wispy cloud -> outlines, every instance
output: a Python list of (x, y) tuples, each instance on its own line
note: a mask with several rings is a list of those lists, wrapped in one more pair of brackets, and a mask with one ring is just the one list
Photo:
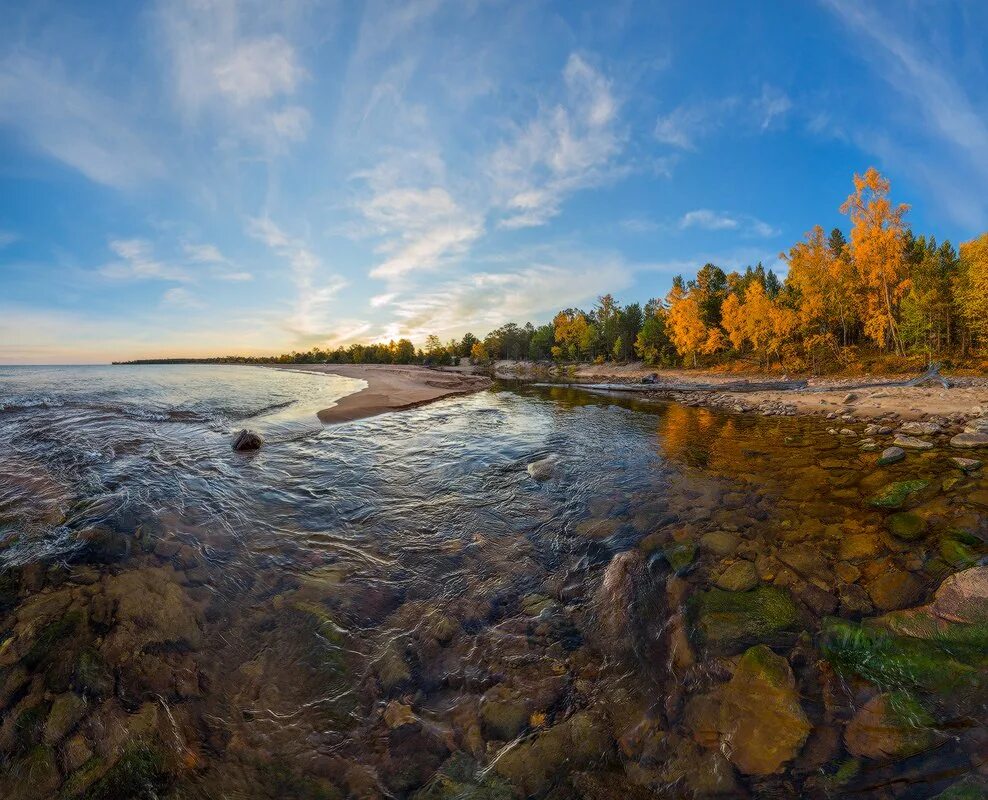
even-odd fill
[(164, 307), (190, 310), (203, 308), (203, 304), (197, 296), (184, 287), (176, 287), (166, 291), (162, 297), (161, 304)]
[[(894, 112), (911, 133), (911, 139), (927, 140), (919, 147), (911, 146), (900, 133), (893, 135), (890, 131), (859, 128), (853, 140), (864, 149), (872, 151), (922, 178), (956, 219), (972, 229), (982, 228), (988, 218), (988, 118), (954, 76), (964, 71), (942, 60), (953, 52), (929, 46), (903, 34), (892, 19), (866, 4), (834, 0), (824, 0), (826, 4), (862, 42), (861, 56), (897, 93)], [(936, 30), (936, 25), (916, 25), (920, 30)], [(971, 41), (974, 49), (980, 48), (981, 40), (976, 37)]]
[(116, 101), (67, 71), (55, 57), (24, 51), (16, 51), (0, 61), (0, 125), (16, 131), (26, 146), (65, 164), (98, 183), (118, 187), (130, 187), (163, 174), (164, 166), (159, 157), (136, 130), (125, 109)]
[(236, 269), (234, 264), (215, 245), (207, 243), (197, 244), (185, 242), (182, 247), (187, 259), (194, 263), (206, 265), (210, 271), (210, 276), (218, 280), (238, 282), (249, 281), (253, 279), (252, 273), (242, 270)]
[(194, 278), (184, 269), (157, 259), (154, 255), (151, 243), (142, 239), (117, 239), (110, 241), (109, 246), (119, 260), (104, 265), (100, 270), (100, 274), (107, 278), (117, 280), (159, 280), (181, 282), (189, 282)]
[(340, 275), (329, 273), (318, 256), (303, 242), (288, 235), (268, 217), (259, 217), (248, 220), (247, 231), (250, 236), (261, 241), (287, 262), (296, 292), (296, 297), (293, 312), (284, 322), (284, 326), (296, 339), (299, 344), (311, 345), (324, 342), (332, 337), (337, 323), (332, 314), (332, 304), (339, 291), (348, 284)]
[(776, 228), (753, 216), (744, 214), (733, 214), (706, 209), (697, 209), (688, 212), (681, 217), (677, 226), (682, 229), (697, 228), (713, 231), (738, 231), (745, 235), (767, 238), (779, 235), (780, 231)]
[(776, 125), (792, 110), (793, 102), (783, 90), (765, 83), (759, 95), (751, 98), (734, 96), (681, 104), (669, 112), (658, 117), (653, 132), (659, 142), (687, 151), (697, 151), (703, 140), (730, 125), (735, 131), (739, 129), (762, 134)]
[[(309, 110), (291, 99), (309, 74), (299, 61), (296, 46), (282, 33), (253, 34), (244, 28), (249, 15), (243, 14), (238, 3), (219, 0), (176, 0), (160, 6), (156, 17), (160, 40), (171, 66), (171, 85), (175, 102), (187, 124), (191, 125), (207, 117), (221, 124), (222, 136), (261, 142), (274, 149), (306, 138), (310, 125)], [(278, 24), (279, 15), (293, 14), (293, 3), (271, 8), (268, 25)]]
[(762, 88), (762, 94), (752, 102), (752, 107), (758, 120), (758, 125), (761, 131), (767, 131), (777, 120), (781, 120), (793, 107), (792, 101), (786, 93), (776, 87), (766, 84)]
[(491, 158), (489, 169), (496, 188), (496, 203), (505, 212), (498, 225), (507, 228), (518, 228), (542, 225), (559, 213), (561, 204), (566, 197), (577, 190), (600, 184), (614, 175), (617, 168), (615, 160), (621, 149), (622, 137), (619, 128), (619, 102), (608, 79), (582, 56), (574, 53), (569, 58), (563, 72), (563, 97), (558, 103), (540, 110), (537, 116), (517, 131), (513, 138), (496, 149)]

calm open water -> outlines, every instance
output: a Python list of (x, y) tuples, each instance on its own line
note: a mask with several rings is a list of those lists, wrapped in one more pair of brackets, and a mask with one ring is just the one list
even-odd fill
[[(955, 784), (978, 792), (987, 750), (984, 625), (949, 626), (932, 634), (889, 627), (889, 612), (926, 605), (950, 574), (978, 569), (986, 551), (988, 484), (982, 470), (960, 473), (939, 449), (882, 469), (849, 438), (827, 435), (824, 421), (741, 417), (667, 403), (632, 402), (565, 390), (505, 387), (396, 414), (323, 428), (314, 413), (363, 383), (339, 377), (250, 367), (0, 367), (0, 797), (356, 798), (665, 797), (933, 797)], [(915, 482), (903, 503), (923, 525), (917, 536), (892, 535), (889, 510), (867, 504), (888, 483)], [(263, 431), (267, 445), (254, 455), (231, 452), (231, 434), (243, 426)], [(535, 480), (527, 465), (550, 458)]]

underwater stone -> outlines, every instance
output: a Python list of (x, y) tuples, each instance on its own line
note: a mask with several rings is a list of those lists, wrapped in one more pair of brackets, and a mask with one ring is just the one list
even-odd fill
[(893, 447), (895, 446), (884, 449), (877, 462), (881, 466), (889, 465), (901, 461), (905, 458), (905, 451), (900, 447)]
[(872, 507), (894, 509), (902, 506), (910, 496), (923, 489), (929, 485), (927, 481), (921, 480), (909, 480), (890, 483), (868, 501)]
[(923, 536), (926, 530), (926, 520), (912, 512), (898, 512), (890, 516), (887, 521), (889, 531), (898, 538), (908, 541), (913, 541)]
[(934, 447), (933, 443), (914, 437), (899, 434), (893, 441), (893, 445), (901, 448), (921, 450), (928, 450)]
[(788, 593), (774, 586), (762, 586), (747, 592), (731, 592), (716, 588), (693, 595), (686, 605), (693, 639), (714, 653), (727, 655), (740, 652), (750, 646), (763, 643), (775, 646), (782, 646), (792, 641), (801, 626), (798, 609)]
[(751, 590), (759, 584), (758, 574), (753, 563), (745, 560), (739, 560), (730, 565), (716, 578), (715, 585), (719, 588), (728, 591), (741, 592)]
[(951, 438), (950, 445), (956, 448), (967, 448), (988, 447), (988, 432), (966, 432), (958, 434)]
[(965, 472), (972, 472), (982, 468), (983, 462), (979, 460), (959, 457), (951, 457), (950, 459), (951, 463), (959, 469)]
[(877, 695), (858, 711), (845, 728), (844, 737), (848, 752), (857, 757), (882, 760), (896, 760), (909, 757), (928, 749), (935, 741), (935, 733), (930, 728), (934, 721), (919, 704), (904, 694), (893, 695)]

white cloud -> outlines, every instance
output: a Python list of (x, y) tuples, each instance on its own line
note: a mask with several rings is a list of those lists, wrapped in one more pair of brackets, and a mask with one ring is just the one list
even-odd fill
[(87, 85), (76, 76), (71, 75), (53, 58), (20, 51), (0, 60), (0, 124), (17, 132), (27, 146), (69, 166), (95, 182), (116, 187), (129, 187), (161, 175), (164, 170), (161, 160), (135, 131), (125, 108), (116, 101)]
[(296, 292), (296, 298), (293, 312), (283, 323), (284, 327), (295, 336), (298, 342), (310, 345), (324, 342), (331, 338), (337, 322), (332, 316), (331, 307), (338, 293), (348, 284), (340, 275), (328, 273), (319, 257), (302, 242), (291, 237), (268, 217), (248, 219), (247, 233), (253, 237), (263, 242), (288, 263)]
[(183, 287), (176, 287), (166, 291), (161, 298), (161, 305), (164, 307), (190, 310), (204, 307), (200, 300), (187, 289)]
[(390, 304), (398, 297), (398, 293), (386, 293), (371, 297), (370, 302), (371, 307), (378, 308), (386, 306)]
[(183, 269), (156, 259), (150, 242), (142, 239), (119, 239), (110, 241), (109, 246), (120, 260), (106, 264), (100, 270), (100, 274), (107, 278), (118, 280), (160, 280), (180, 282), (192, 281), (192, 276)]
[(739, 99), (732, 97), (719, 100), (680, 105), (667, 114), (658, 116), (653, 133), (657, 141), (685, 150), (697, 150), (698, 142), (720, 127), (739, 104)]
[(190, 260), (199, 263), (206, 263), (219, 264), (226, 263), (226, 259), (215, 245), (209, 244), (191, 244), (187, 243), (183, 245), (183, 249)]
[(782, 117), (792, 109), (792, 103), (787, 94), (775, 87), (765, 84), (759, 97), (753, 101), (752, 105), (758, 119), (758, 125), (761, 131), (766, 131), (772, 126), (775, 120)]
[(564, 96), (556, 105), (544, 108), (508, 142), (497, 148), (490, 158), (489, 171), (495, 186), (495, 203), (505, 214), (498, 225), (509, 229), (542, 225), (559, 213), (562, 201), (571, 193), (606, 181), (618, 172), (615, 160), (621, 149), (622, 138), (618, 128), (619, 103), (612, 90), (611, 82), (579, 55), (571, 54), (563, 72)]
[[(826, 4), (862, 42), (861, 54), (879, 76), (889, 83), (897, 94), (885, 117), (899, 119), (903, 127), (895, 131), (859, 128), (852, 138), (862, 149), (874, 152), (909, 173), (918, 175), (930, 188), (953, 217), (973, 231), (983, 229), (988, 219), (988, 116), (956, 78), (970, 66), (958, 58), (952, 63), (946, 60), (956, 52), (966, 52), (964, 47), (945, 50), (902, 35), (893, 21), (863, 4), (834, 0), (826, 0)], [(924, 19), (918, 15), (916, 29), (935, 31), (942, 17)], [(967, 41), (971, 53), (983, 50), (978, 33), (972, 32)]]
[(686, 213), (679, 222), (679, 227), (684, 229), (693, 227), (697, 227), (709, 230), (721, 230), (736, 229), (740, 226), (738, 220), (725, 214), (705, 209), (698, 209)]
[(705, 209), (698, 209), (686, 213), (679, 221), (678, 225), (680, 229), (698, 228), (713, 231), (722, 231), (729, 230), (738, 231), (744, 235), (767, 238), (779, 235), (780, 231), (776, 228), (751, 215), (741, 214), (732, 214)]
[(267, 30), (254, 32), (247, 27), (256, 20), (256, 15), (243, 12), (239, 4), (230, 0), (178, 0), (160, 6), (157, 18), (161, 40), (171, 67), (174, 99), (187, 124), (195, 124), (206, 118), (217, 121), (225, 138), (260, 142), (274, 150), (306, 138), (310, 125), (309, 111), (291, 100), (308, 74), (300, 62), (295, 46), (283, 33), (271, 31), (272, 27), (289, 25), (293, 4), (274, 5), (264, 17)]

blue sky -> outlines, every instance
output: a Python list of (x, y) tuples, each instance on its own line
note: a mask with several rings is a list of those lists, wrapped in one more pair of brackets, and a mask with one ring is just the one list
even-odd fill
[(0, 362), (67, 363), (162, 355), (266, 353), (351, 342), (482, 333), (507, 321), (545, 321), (560, 307), (584, 305), (608, 290), (624, 302), (665, 295), (673, 276), (711, 261), (727, 269), (760, 261), (770, 265), (814, 224), (844, 225), (837, 209), (850, 190), (852, 173), (874, 164), (891, 178), (894, 199), (910, 203), (913, 229), (958, 242), (988, 228), (988, 7), (979, 2), (574, 2), (463, 1), (359, 2), (3, 2), (0, 35)]

